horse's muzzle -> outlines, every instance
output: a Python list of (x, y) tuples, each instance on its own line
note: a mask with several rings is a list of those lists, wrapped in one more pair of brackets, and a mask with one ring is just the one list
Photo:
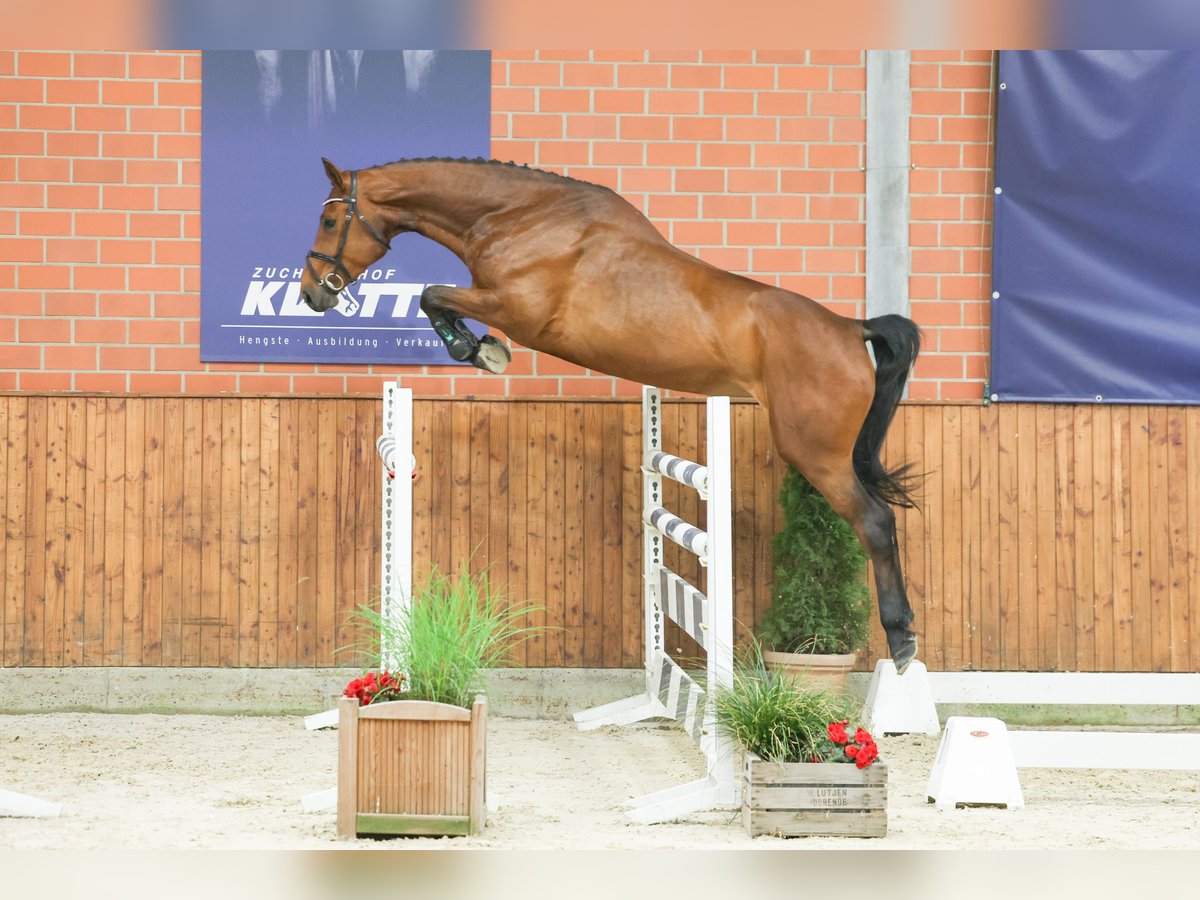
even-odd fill
[(324, 289), (320, 286), (311, 290), (306, 290), (302, 292), (302, 297), (306, 305), (315, 311), (322, 312), (332, 308), (337, 304), (338, 299), (337, 295)]

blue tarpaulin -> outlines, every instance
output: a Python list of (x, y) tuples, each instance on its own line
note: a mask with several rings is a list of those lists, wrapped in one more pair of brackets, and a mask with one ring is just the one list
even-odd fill
[(1000, 54), (997, 124), (991, 392), (999, 400), (1200, 404), (1200, 51), (1005, 51)]

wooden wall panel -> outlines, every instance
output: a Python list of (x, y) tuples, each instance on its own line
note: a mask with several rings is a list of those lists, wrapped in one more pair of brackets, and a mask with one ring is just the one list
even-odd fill
[[(380, 403), (369, 399), (133, 397), (0, 395), (0, 666), (325, 666), (354, 663), (346, 649), (367, 636), (351, 621), (355, 608), (378, 600), (380, 464), (372, 446), (381, 424)], [(905, 461), (924, 474), (919, 508), (898, 514), (903, 562), (924, 661), (933, 669), (1196, 671), (1200, 662), (1200, 490), (1200, 409), (1115, 406), (910, 404), (901, 407), (884, 453), (889, 466)], [(642, 662), (639, 409), (634, 401), (426, 400), (416, 403), (414, 433), (420, 477), (414, 489), (414, 555), (417, 572), (456, 570), (465, 562), (531, 610), (525, 621), (547, 629), (513, 650), (515, 665), (635, 667)], [(736, 631), (744, 635), (770, 603), (773, 537), (782, 519), (776, 499), (784, 472), (759, 409), (740, 403), (733, 405)], [(671, 400), (663, 413), (667, 450), (693, 459), (705, 455), (702, 404)], [(703, 519), (703, 506), (692, 492), (667, 483), (664, 504), (689, 520)], [(667, 565), (702, 584), (703, 571), (689, 555), (668, 544)], [(674, 626), (664, 636), (673, 653), (688, 658), (698, 649)], [(886, 646), (877, 624), (860, 667), (869, 668)]]

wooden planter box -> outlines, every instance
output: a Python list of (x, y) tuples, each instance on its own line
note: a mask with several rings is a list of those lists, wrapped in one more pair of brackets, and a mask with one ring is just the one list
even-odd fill
[(883, 837), (887, 832), (887, 770), (885, 765), (876, 763), (862, 770), (851, 764), (827, 763), (771, 763), (747, 752), (742, 787), (742, 823), (750, 835)]
[(428, 701), (392, 701), (360, 707), (357, 698), (342, 698), (339, 703), (338, 792), (337, 823), (339, 837), (353, 838), (359, 835), (465, 835), (479, 832), (485, 825), (486, 699), (478, 696), (471, 710)]

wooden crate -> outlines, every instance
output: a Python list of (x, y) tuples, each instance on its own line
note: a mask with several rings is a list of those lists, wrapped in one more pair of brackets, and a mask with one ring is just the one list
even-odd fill
[(877, 763), (862, 770), (851, 764), (827, 763), (775, 763), (765, 761), (753, 754), (746, 754), (743, 782), (742, 823), (750, 835), (883, 837), (887, 832), (887, 770), (885, 765)]
[(337, 824), (340, 838), (362, 835), (465, 835), (479, 832), (485, 825), (486, 723), (486, 700), (481, 695), (470, 709), (426, 701), (392, 701), (360, 707), (357, 698), (342, 698), (339, 703), (339, 762)]

